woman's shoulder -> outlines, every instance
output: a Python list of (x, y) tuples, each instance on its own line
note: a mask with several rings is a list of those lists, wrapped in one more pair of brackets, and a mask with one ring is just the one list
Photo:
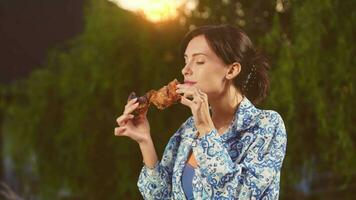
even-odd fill
[[(273, 132), (279, 134), (283, 131), (283, 135), (287, 133), (284, 132), (286, 132), (285, 128), (284, 121), (281, 114), (278, 112), (274, 110), (260, 110), (259, 121), (260, 127), (261, 127), (266, 130), (274, 130)], [(269, 132), (271, 133), (271, 131), (266, 131)]]
[(262, 119), (266, 119), (271, 123), (277, 123), (283, 121), (283, 119), (280, 113), (274, 110), (268, 110), (260, 109), (259, 108), (260, 112), (259, 118)]
[(260, 125), (264, 127), (272, 127), (283, 126), (284, 128), (284, 121), (281, 114), (275, 110), (259, 109), (260, 113), (258, 116), (258, 120)]

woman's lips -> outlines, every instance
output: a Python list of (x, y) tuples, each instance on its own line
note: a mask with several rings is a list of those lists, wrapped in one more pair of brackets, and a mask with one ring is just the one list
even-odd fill
[(195, 84), (197, 83), (195, 82), (186, 82), (183, 84), (190, 86), (194, 85)]

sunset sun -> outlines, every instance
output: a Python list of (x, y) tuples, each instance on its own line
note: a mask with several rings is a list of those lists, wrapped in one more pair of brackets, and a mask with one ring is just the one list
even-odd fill
[(193, 10), (196, 5), (196, 0), (108, 0), (125, 9), (138, 13), (142, 14), (149, 20), (153, 22), (158, 22), (173, 19), (178, 16), (177, 8), (183, 7), (184, 9)]

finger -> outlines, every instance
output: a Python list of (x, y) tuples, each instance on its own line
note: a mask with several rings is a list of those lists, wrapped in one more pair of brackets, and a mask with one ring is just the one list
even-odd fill
[(196, 88), (196, 86), (188, 84), (179, 84), (178, 83), (177, 88)]
[(138, 107), (139, 103), (140, 102), (137, 102), (133, 104), (125, 109), (124, 114), (130, 114), (131, 113)]
[(180, 88), (182, 89), (177, 89), (176, 92), (180, 94), (184, 94), (182, 95), (187, 98), (188, 97), (193, 97), (194, 93), (194, 91), (187, 88)]
[(199, 89), (197, 91), (197, 95), (201, 98), (203, 103), (204, 103), (204, 102), (208, 104), (208, 98), (207, 94), (203, 92)]
[(183, 88), (187, 86), (184, 84), (177, 84), (176, 87), (179, 88)]
[(135, 92), (131, 92), (128, 97), (127, 102), (127, 103), (131, 100), (137, 97), (136, 93)]
[(181, 86), (177, 88), (176, 91), (186, 92), (187, 91), (193, 91), (194, 89), (194, 87)]
[(124, 114), (122, 115), (116, 120), (119, 126), (123, 126), (126, 125), (127, 121), (134, 118), (134, 115), (130, 114)]
[(124, 114), (122, 115), (116, 119), (117, 123), (119, 124), (128, 119), (130, 119), (134, 116), (131, 114)]
[(181, 102), (182, 104), (187, 106), (191, 108), (191, 107), (193, 103), (192, 101), (183, 96), (181, 98)]
[(125, 110), (128, 106), (129, 107), (134, 104), (137, 100), (139, 98), (135, 98), (133, 99), (132, 99), (129, 101), (128, 102), (125, 106)]
[(188, 99), (191, 100), (195, 99), (194, 98), (194, 94), (185, 93), (183, 96)]
[(196, 97), (193, 101), (194, 103), (199, 104), (203, 102), (204, 101), (200, 96), (196, 96)]
[(207, 98), (207, 94), (203, 92), (199, 89), (197, 91), (199, 95), (203, 97), (203, 98)]
[(199, 94), (197, 89), (194, 89), (193, 92), (193, 96), (195, 100), (199, 98), (200, 98), (200, 94)]
[(207, 111), (208, 109), (209, 113), (210, 111), (209, 112), (210, 108), (207, 94), (201, 91), (201, 90), (197, 91), (200, 93), (200, 96), (202, 100), (202, 102), (204, 105)]
[(127, 129), (126, 127), (116, 127), (114, 131), (114, 135), (119, 136), (123, 136), (125, 132)]

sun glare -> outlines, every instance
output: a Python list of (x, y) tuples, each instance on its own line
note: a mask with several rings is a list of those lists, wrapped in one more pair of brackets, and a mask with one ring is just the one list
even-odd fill
[(177, 17), (178, 15), (177, 9), (181, 7), (186, 10), (193, 10), (197, 4), (195, 0), (107, 0), (112, 2), (125, 9), (138, 13), (142, 14), (149, 20), (154, 22), (158, 22), (173, 19)]

